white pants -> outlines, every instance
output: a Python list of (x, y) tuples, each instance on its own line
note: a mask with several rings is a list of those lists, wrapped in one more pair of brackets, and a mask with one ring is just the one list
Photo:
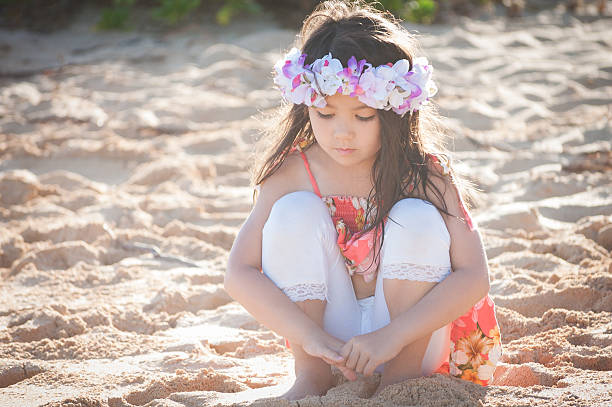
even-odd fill
[[(374, 295), (357, 301), (351, 279), (336, 242), (337, 233), (326, 205), (317, 195), (309, 191), (297, 191), (285, 195), (275, 202), (263, 229), (262, 244), (262, 272), (269, 278), (294, 302), (309, 299), (327, 300), (324, 316), (324, 330), (339, 339), (346, 342), (352, 337), (377, 330), (390, 323), (390, 316), (383, 290), (383, 278), (436, 282), (442, 281), (450, 272), (450, 236), (441, 215), (433, 205), (420, 199), (409, 198), (398, 201), (391, 210), (385, 227), (380, 266)], [(450, 347), (450, 323), (433, 332), (422, 362), (422, 376), (428, 376), (449, 358)], [(385, 369), (383, 364), (375, 368), (380, 374)]]

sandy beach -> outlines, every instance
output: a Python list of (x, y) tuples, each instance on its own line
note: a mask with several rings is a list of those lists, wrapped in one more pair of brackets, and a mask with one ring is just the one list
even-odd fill
[(280, 336), (261, 325), (222, 289), (228, 251), (253, 202), (247, 166), (265, 116), (280, 103), (280, 93), (272, 87), (271, 66), (292, 43), (296, 33), (265, 17), (235, 22), (226, 27), (188, 25), (171, 33), (93, 32), (94, 16), (84, 12), (66, 29), (46, 34), (0, 30), (0, 407), (9, 406), (299, 406), (610, 406), (612, 397), (612, 3), (606, 18), (581, 18), (550, 9), (512, 21), (498, 16), (487, 21), (459, 18), (456, 25), (405, 25), (418, 33), (440, 89), (435, 98), (455, 137), (452, 147), (459, 165), (482, 190), (482, 199), (473, 212), (485, 242), (504, 353), (492, 385), (487, 387), (437, 374), (392, 385), (372, 399), (380, 375), (348, 383), (342, 376), (328, 394), (291, 403), (277, 398), (293, 380), (293, 357)]

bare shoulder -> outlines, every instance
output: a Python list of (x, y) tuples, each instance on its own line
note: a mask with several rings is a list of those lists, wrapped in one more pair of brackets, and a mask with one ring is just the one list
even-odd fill
[(461, 214), (454, 184), (448, 168), (445, 164), (429, 160), (427, 164), (428, 170), (427, 185), (420, 184), (413, 194), (417, 197), (431, 202), (435, 205), (442, 208), (446, 207), (447, 211), (453, 215), (457, 216)]
[(258, 186), (257, 200), (255, 206), (255, 208), (260, 200), (262, 205), (271, 207), (279, 198), (289, 193), (305, 189), (304, 180), (304, 175), (305, 171), (301, 157), (297, 154), (290, 154), (284, 160), (277, 170)]

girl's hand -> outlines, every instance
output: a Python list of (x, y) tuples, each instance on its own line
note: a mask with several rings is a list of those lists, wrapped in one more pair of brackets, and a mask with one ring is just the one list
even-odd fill
[(303, 340), (302, 346), (303, 350), (310, 355), (321, 358), (328, 364), (336, 366), (348, 380), (353, 381), (357, 379), (357, 376), (354, 370), (345, 367), (345, 359), (340, 355), (340, 350), (344, 344), (342, 341), (324, 332), (323, 335), (317, 334), (311, 335)]
[(401, 343), (397, 343), (396, 338), (383, 328), (363, 335), (359, 335), (352, 338), (343, 346), (339, 353), (346, 359), (345, 367), (366, 376), (371, 376), (377, 367), (387, 361), (392, 359), (400, 352), (403, 347)]

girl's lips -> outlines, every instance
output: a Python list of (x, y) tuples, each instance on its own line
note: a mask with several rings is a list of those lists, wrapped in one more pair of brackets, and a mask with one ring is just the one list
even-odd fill
[(336, 152), (337, 150), (339, 153), (344, 155), (352, 153), (356, 149), (348, 149), (336, 148)]

